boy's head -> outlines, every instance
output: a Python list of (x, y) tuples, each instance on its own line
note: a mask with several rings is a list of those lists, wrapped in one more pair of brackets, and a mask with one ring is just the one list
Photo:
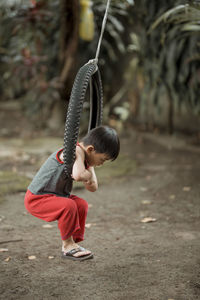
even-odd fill
[(88, 161), (90, 165), (99, 165), (103, 164), (106, 160), (115, 160), (118, 156), (120, 149), (120, 145), (119, 138), (115, 130), (109, 127), (105, 126), (100, 126), (96, 128), (95, 128), (88, 132), (88, 133), (82, 140), (82, 142), (86, 150), (86, 152), (88, 156), (89, 161)]

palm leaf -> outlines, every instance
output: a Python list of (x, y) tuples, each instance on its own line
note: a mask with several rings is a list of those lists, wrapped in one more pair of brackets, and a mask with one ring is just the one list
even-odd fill
[(200, 25), (189, 23), (188, 23), (184, 25), (183, 26), (181, 29), (181, 31), (200, 31)]
[(160, 23), (165, 22), (166, 22), (168, 18), (174, 14), (176, 14), (185, 10), (190, 6), (187, 4), (185, 5), (180, 5), (173, 8), (169, 10), (163, 14), (150, 26), (149, 33), (155, 29)]

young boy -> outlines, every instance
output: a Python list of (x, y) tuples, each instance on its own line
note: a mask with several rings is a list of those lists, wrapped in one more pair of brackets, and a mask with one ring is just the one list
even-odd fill
[(72, 171), (72, 178), (66, 178), (64, 171), (63, 153), (63, 149), (53, 153), (42, 166), (29, 186), (25, 198), (25, 207), (31, 214), (48, 222), (57, 220), (62, 240), (62, 257), (75, 260), (84, 260), (93, 258), (91, 251), (85, 249), (76, 243), (84, 240), (84, 234), (86, 218), (87, 217), (88, 205), (86, 201), (74, 195), (70, 195), (73, 180), (82, 182), (88, 191), (94, 192), (98, 189), (98, 184), (94, 169), (94, 167), (103, 165), (106, 160), (115, 160), (119, 154), (120, 146), (118, 135), (114, 129), (104, 126), (100, 126), (90, 131), (76, 146), (76, 157)]

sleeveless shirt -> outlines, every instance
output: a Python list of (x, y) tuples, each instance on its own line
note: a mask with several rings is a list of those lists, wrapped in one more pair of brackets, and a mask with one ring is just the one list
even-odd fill
[(57, 153), (57, 151), (50, 155), (50, 156), (42, 166), (36, 174), (32, 181), (28, 187), (28, 191), (29, 190), (34, 194), (38, 195), (47, 194), (55, 194), (59, 196), (65, 197), (69, 197), (72, 189), (73, 183), (73, 179), (68, 177), (66, 177), (64, 170), (64, 164), (59, 158), (59, 156), (60, 152), (64, 149), (60, 149)]

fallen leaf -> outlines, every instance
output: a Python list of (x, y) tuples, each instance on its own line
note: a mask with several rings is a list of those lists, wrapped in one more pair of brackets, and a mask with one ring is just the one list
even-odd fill
[(55, 257), (53, 256), (48, 256), (48, 259), (53, 259)]
[(3, 260), (6, 262), (10, 261), (11, 257), (10, 256), (5, 259)]
[(1, 215), (0, 218), (0, 223), (4, 218), (5, 220), (5, 217)]
[(46, 224), (41, 226), (44, 228), (53, 228), (53, 225), (49, 224)]
[(187, 186), (183, 187), (183, 191), (186, 191), (187, 192), (191, 190), (191, 188), (192, 187)]
[(145, 187), (140, 187), (140, 190), (143, 191), (147, 191), (147, 188)]
[(176, 196), (172, 194), (172, 195), (169, 196), (169, 199), (173, 199), (172, 200), (176, 198)]
[(88, 204), (88, 206), (90, 209), (93, 205), (92, 204)]
[(141, 222), (144, 223), (154, 222), (157, 221), (155, 218), (150, 217), (146, 217), (142, 219)]
[(9, 250), (6, 248), (0, 248), (0, 252), (7, 252)]
[(29, 261), (30, 260), (32, 260), (36, 259), (36, 256), (32, 255), (30, 256), (28, 256)]
[(147, 205), (151, 204), (152, 202), (149, 200), (142, 200), (142, 204)]

